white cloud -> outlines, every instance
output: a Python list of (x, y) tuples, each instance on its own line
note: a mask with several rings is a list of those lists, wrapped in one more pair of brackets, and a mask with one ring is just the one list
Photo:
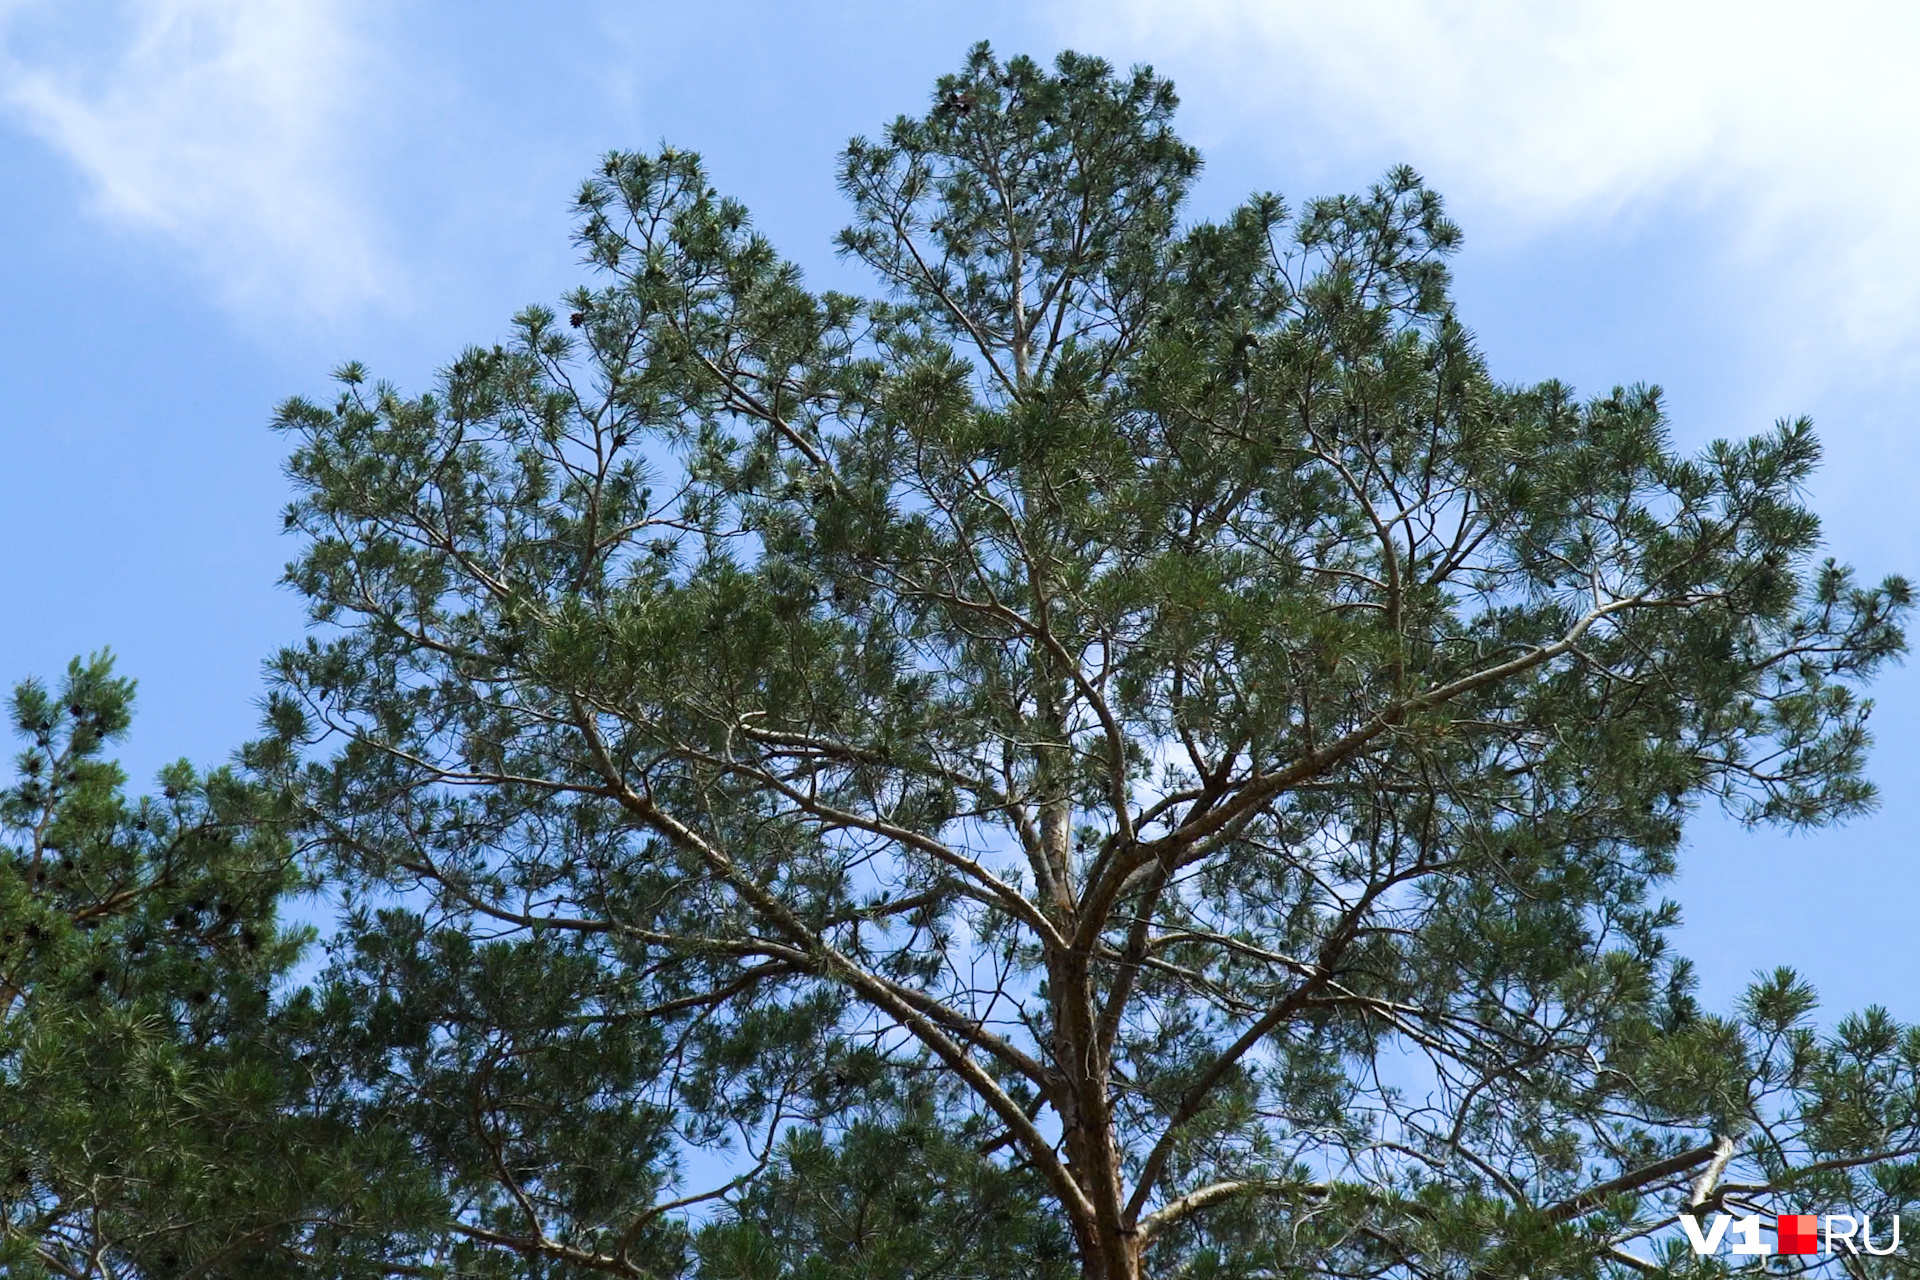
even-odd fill
[(348, 142), (365, 65), (365, 40), (356, 40), (352, 0), (115, 0), (109, 3), (16, 0), (0, 4), (0, 105), (80, 170), (91, 186), (95, 211), (107, 219), (170, 237), (196, 257), (233, 301), (287, 300), (324, 313), (380, 296), (385, 276), (369, 222), (357, 197)]
[(1086, 46), (1175, 68), (1196, 117), (1220, 129), (1269, 128), (1290, 149), (1311, 135), (1319, 148), (1389, 154), (1415, 162), (1483, 227), (1490, 218), (1517, 230), (1612, 218), (1681, 201), (1726, 228), (1728, 252), (1782, 272), (1782, 293), (1858, 352), (1912, 355), (1920, 340), (1920, 76), (1920, 8), (1887, 0), (1827, 3), (1702, 3), (1685, 0), (1339, 0), (1065, 0), (1060, 11), (1073, 38)]

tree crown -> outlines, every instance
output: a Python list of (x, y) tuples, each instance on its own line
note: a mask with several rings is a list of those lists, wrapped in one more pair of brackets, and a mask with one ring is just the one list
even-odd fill
[[(681, 1154), (739, 1126), (748, 1172), (716, 1189), (733, 1215), (701, 1238), (712, 1274), (774, 1274), (754, 1258), (821, 1230), (768, 1209), (803, 1202), (822, 1215), (858, 1191), (827, 1148), (933, 1118), (942, 1135), (914, 1177), (954, 1176), (1058, 1225), (1085, 1274), (1568, 1274), (1627, 1264), (1630, 1243), (1672, 1223), (1662, 1199), (1729, 1142), (1752, 1175), (1747, 1195), (1796, 1188), (1909, 1145), (1911, 1069), (1874, 1073), (1910, 1040), (1878, 1013), (1826, 1043), (1799, 1029), (1807, 998), (1790, 974), (1760, 987), (1739, 1017), (1705, 1015), (1668, 947), (1675, 908), (1658, 898), (1687, 814), (1704, 799), (1752, 821), (1813, 825), (1872, 803), (1861, 684), (1902, 650), (1907, 586), (1863, 586), (1821, 552), (1803, 490), (1819, 449), (1805, 421), (1684, 457), (1673, 449), (1656, 389), (1578, 400), (1568, 387), (1497, 382), (1452, 310), (1445, 259), (1458, 246), (1438, 199), (1411, 170), (1295, 213), (1262, 194), (1216, 222), (1183, 222), (1198, 156), (1172, 133), (1173, 90), (1150, 72), (1063, 54), (1052, 70), (977, 48), (920, 117), (846, 149), (840, 178), (855, 218), (838, 243), (880, 281), (882, 296), (820, 295), (720, 196), (694, 155), (614, 153), (581, 191), (579, 241), (597, 281), (566, 298), (567, 315), (530, 308), (512, 342), (464, 353), (425, 396), (369, 383), (357, 365), (331, 405), (293, 399), (291, 577), (321, 630), (277, 661), (277, 735), (257, 763), (292, 770), (296, 743), (331, 734), (338, 752), (298, 775), (317, 844), (342, 876), (401, 892), (384, 930), (503, 929), (526, 962), (502, 990), (573, 993), (523, 1008), (548, 1038), (575, 1024), (646, 1025), (648, 1049), (568, 1094), (590, 1113), (661, 1118), (635, 1147), (657, 1170), (587, 1197), (574, 1182), (586, 1159), (505, 1102), (467, 1123), (467, 1239), (544, 1265), (641, 1274), (667, 1265)], [(948, 1230), (1041, 1274), (1057, 1239), (959, 1206)], [(1828, 1107), (1842, 1079), (1877, 1100), (1832, 1128)]]

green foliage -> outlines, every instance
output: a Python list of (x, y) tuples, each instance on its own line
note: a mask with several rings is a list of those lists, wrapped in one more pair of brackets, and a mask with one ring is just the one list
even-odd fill
[(647, 1276), (677, 1272), (683, 1244), (680, 1223), (652, 1210), (670, 1168), (663, 1158), (674, 1133), (669, 1099), (650, 1099), (663, 1054), (660, 1028), (589, 948), (568, 935), (489, 940), (475, 923), (430, 925), (417, 914), (395, 909), (372, 915), (356, 912), (343, 921), (333, 963), (290, 1012), (300, 1023), (299, 1041), (316, 1079), (316, 1093), (340, 1128), (378, 1138), (376, 1176), (412, 1192), (388, 1214), (385, 1237), (375, 1239), (366, 1222), (340, 1222), (359, 1250), (391, 1260), (439, 1260), (460, 1276), (518, 1276), (527, 1272), (488, 1245), (494, 1237), (511, 1238), (533, 1210), (547, 1223), (555, 1257), (537, 1274), (552, 1277), (592, 1274), (602, 1253)]
[[(604, 283), (569, 297), (570, 323), (529, 309), (513, 345), (463, 355), (439, 393), (410, 400), (350, 369), (336, 404), (285, 406), (307, 551), (292, 572), (325, 636), (281, 656), (270, 767), (323, 732), (344, 745), (296, 781), (336, 873), (361, 889), (430, 902), (455, 932), (359, 916), (361, 988), (477, 1013), (369, 1021), (371, 1044), (409, 1046), (410, 1121), (463, 1189), (488, 1180), (435, 1100), (482, 1090), (512, 1044), (516, 1153), (456, 1225), (524, 1259), (564, 1263), (569, 1247), (645, 1268), (607, 1243), (659, 1224), (676, 1148), (715, 1140), (721, 1119), (764, 1137), (693, 1249), (708, 1275), (962, 1274), (1043, 1271), (1048, 1217), (1089, 1275), (1465, 1269), (1476, 1275), (1592, 1274), (1662, 1219), (1637, 1197), (1683, 1184), (1725, 1137), (1753, 1139), (1754, 1194), (1807, 1193), (1823, 1162), (1907, 1145), (1906, 1112), (1840, 1095), (1911, 1087), (1911, 1070), (1864, 1063), (1904, 1035), (1870, 1014), (1825, 1044), (1801, 1027), (1810, 1000), (1786, 981), (1757, 991), (1744, 1022), (1705, 1018), (1665, 940), (1675, 910), (1655, 897), (1691, 806), (1713, 796), (1750, 821), (1822, 824), (1870, 806), (1861, 680), (1902, 649), (1903, 582), (1866, 589), (1817, 554), (1817, 522), (1797, 497), (1818, 455), (1805, 422), (1680, 458), (1651, 389), (1579, 403), (1565, 387), (1496, 385), (1450, 309), (1444, 260), (1459, 236), (1413, 173), (1302, 212), (1262, 195), (1216, 225), (1177, 221), (1198, 158), (1172, 135), (1166, 83), (1067, 54), (1054, 73), (981, 50), (937, 87), (933, 111), (848, 148), (841, 175), (856, 217), (840, 244), (890, 287), (884, 302), (812, 295), (687, 154), (615, 155), (581, 193), (582, 243)], [(604, 1106), (638, 1128), (614, 1145), (636, 1162), (591, 1204), (570, 1179), (598, 1125), (537, 1118)], [(833, 1097), (881, 1099), (931, 1072), (945, 1085), (874, 1121), (832, 1109)], [(605, 1008), (645, 1021), (607, 1038), (571, 1028)], [(484, 972), (493, 1000), (433, 988)]]
[(935, 1276), (1020, 1276), (1043, 1280), (1066, 1280), (1074, 1271), (1070, 1241), (1057, 1219), (1043, 1209), (1045, 1189), (1030, 1172), (1011, 1170), (981, 1157), (979, 1127), (948, 1128), (945, 1111), (927, 1099), (872, 1098), (855, 1115), (837, 1117), (832, 1133), (811, 1126), (788, 1131), (766, 1176), (756, 1181), (697, 1236), (698, 1274), (706, 1280), (903, 1280)]
[(30, 680), (15, 688), (10, 717), (22, 741), (15, 784), (0, 794), (0, 1079), (1, 1257), (10, 1276), (182, 1275), (244, 1265), (262, 1276), (288, 1209), (287, 1167), (274, 1141), (276, 1109), (286, 1093), (288, 1064), (263, 1042), (275, 985), (297, 959), (304, 933), (280, 925), (275, 910), (295, 875), (272, 798), (225, 770), (201, 776), (182, 761), (161, 771), (159, 796), (132, 802), (123, 795), (124, 777), (102, 754), (129, 726), (133, 689), (104, 654), (71, 665), (57, 691)]
[(1566, 386), (1497, 383), (1452, 308), (1446, 262), (1460, 235), (1414, 172), (1299, 210), (1260, 194), (1214, 223), (1181, 220), (1199, 157), (1173, 134), (1170, 85), (1072, 54), (1048, 68), (976, 48), (924, 115), (849, 145), (839, 175), (854, 212), (840, 249), (875, 272), (883, 298), (815, 295), (687, 153), (611, 154), (577, 201), (592, 286), (519, 316), (510, 343), (463, 353), (433, 392), (410, 398), (347, 365), (337, 399), (284, 405), (301, 554), (288, 573), (316, 627), (275, 661), (268, 734), (246, 757), (259, 782), (293, 798), (314, 864), (350, 901), (328, 972), (285, 1010), (300, 1110), (359, 1142), (305, 1255), (319, 1266), (484, 1275), (918, 1276), (1594, 1276), (1647, 1268), (1689, 1203), (1900, 1209), (1916, 1187), (1915, 1033), (1870, 1010), (1820, 1037), (1797, 979), (1777, 975), (1729, 1019), (1699, 1010), (1661, 897), (1689, 813), (1716, 802), (1750, 823), (1826, 824), (1870, 809), (1863, 684), (1904, 650), (1905, 582), (1865, 585), (1823, 554), (1803, 492), (1819, 450), (1805, 421), (1682, 457), (1651, 387), (1580, 400)]

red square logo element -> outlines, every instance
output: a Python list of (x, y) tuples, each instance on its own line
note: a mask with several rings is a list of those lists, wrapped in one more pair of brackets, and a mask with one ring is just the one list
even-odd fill
[(1817, 1253), (1817, 1216), (1809, 1214), (1791, 1215), (1777, 1216), (1777, 1231), (1778, 1253), (1785, 1255), (1801, 1255)]

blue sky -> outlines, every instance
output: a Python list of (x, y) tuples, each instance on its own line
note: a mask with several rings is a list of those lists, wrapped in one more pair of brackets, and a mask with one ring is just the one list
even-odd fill
[[(1920, 381), (1920, 135), (1920, 10), (1895, 4), (1356, 1), (1338, 6), (1277, 0), (974, 2), (489, 3), (470, 0), (0, 0), (0, 666), (0, 677), (56, 673), (72, 654), (110, 644), (141, 683), (141, 716), (125, 758), (137, 778), (177, 755), (215, 763), (254, 728), (262, 657), (300, 632), (300, 611), (275, 580), (294, 548), (280, 537), (280, 443), (265, 426), (278, 399), (328, 391), (327, 371), (348, 358), (415, 390), (464, 344), (496, 340), (512, 311), (578, 281), (565, 211), (575, 184), (604, 149), (670, 142), (703, 152), (716, 179), (817, 283), (863, 284), (828, 248), (842, 217), (832, 159), (848, 137), (923, 106), (931, 81), (978, 39), (1045, 56), (1065, 46), (1159, 68), (1181, 87), (1185, 132), (1208, 156), (1193, 213), (1217, 214), (1254, 188), (1300, 197), (1354, 188), (1407, 160), (1447, 195), (1468, 239), (1456, 266), (1461, 309), (1503, 379), (1562, 378), (1589, 392), (1636, 380), (1663, 384), (1683, 443), (1760, 429), (1782, 415), (1813, 414), (1830, 455), (1814, 494), (1836, 553), (1871, 574), (1920, 571), (1919, 448), (1909, 425)], [(1903, 669), (1877, 688), (1881, 813), (1838, 831), (1795, 837), (1699, 822), (1675, 889), (1710, 998), (1724, 1005), (1755, 967), (1790, 961), (1817, 981), (1833, 1011), (1875, 1000), (1920, 1020), (1920, 977), (1909, 973), (1920, 829), (1920, 678)]]

